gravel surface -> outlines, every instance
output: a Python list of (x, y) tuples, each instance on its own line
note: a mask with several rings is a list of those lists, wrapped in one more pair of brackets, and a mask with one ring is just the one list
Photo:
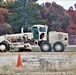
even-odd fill
[(22, 66), (21, 68), (17, 67), (16, 68), (18, 56), (18, 52), (7, 52), (5, 53), (0, 53), (0, 75), (76, 75), (76, 52), (22, 52), (20, 53), (22, 62)]

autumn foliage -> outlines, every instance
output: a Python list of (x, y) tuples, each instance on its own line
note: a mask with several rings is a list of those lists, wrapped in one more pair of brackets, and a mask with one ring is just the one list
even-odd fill
[[(26, 28), (33, 25), (34, 24), (47, 24), (49, 27), (49, 31), (53, 31), (66, 32), (70, 34), (76, 35), (76, 4), (74, 4), (74, 9), (71, 5), (68, 10), (66, 10), (61, 6), (57, 4), (56, 3), (56, 2), (49, 3), (49, 2), (44, 3), (41, 5), (38, 4), (34, 2), (29, 2), (28, 5), (27, 10), (27, 14), (28, 18), (27, 16), (28, 23)], [(13, 26), (15, 30), (16, 29), (19, 29), (17, 28), (15, 27), (18, 26), (21, 28), (21, 24), (24, 25), (23, 23), (26, 23), (23, 21), (26, 21), (22, 18), (26, 18), (22, 16), (23, 10), (23, 5), (19, 7), (18, 5), (19, 5), (20, 4), (16, 3), (12, 0), (5, 0), (7, 1), (3, 3), (3, 5), (4, 6), (0, 5), (0, 36), (2, 33), (2, 35), (7, 33), (11, 33), (12, 31), (10, 30), (14, 29), (12, 28)], [(8, 9), (8, 5), (10, 4), (11, 4), (11, 7), (10, 5)], [(17, 4), (19, 4), (17, 5), (13, 5), (15, 4), (13, 3)], [(8, 19), (10, 20), (9, 22)], [(14, 0), (16, 1), (18, 0)], [(11, 15), (13, 16), (11, 16), (10, 15)], [(9, 19), (9, 17), (10, 16), (10, 17)]]
[(70, 21), (69, 19), (70, 23), (70, 24), (67, 28), (67, 32), (70, 34), (76, 35), (76, 4), (74, 5), (75, 7), (75, 11), (72, 6), (69, 8), (68, 13), (70, 17)]
[(9, 10), (5, 8), (0, 8), (0, 35), (7, 34), (7, 33), (11, 33), (11, 27), (6, 21), (7, 18), (8, 20), (8, 16), (12, 14), (8, 12), (10, 11)]
[[(54, 2), (51, 3), (47, 2), (42, 4), (43, 10), (40, 10), (41, 15), (39, 15), (39, 19), (44, 20), (49, 27), (49, 30), (52, 31), (57, 31), (66, 32), (66, 28), (68, 27), (69, 23), (69, 18), (70, 18), (66, 10), (62, 7)], [(38, 12), (39, 12), (39, 11), (38, 10)]]
[[(57, 4), (55, 2), (49, 3), (49, 2), (47, 2), (42, 4), (43, 7), (44, 7), (44, 10), (41, 10), (41, 13), (42, 13), (41, 17), (38, 18), (44, 19), (46, 22), (47, 25), (49, 25), (49, 28), (50, 30), (55, 30), (55, 31), (66, 32), (69, 33), (70, 35), (76, 35), (76, 4), (74, 4), (74, 8), (71, 5), (68, 10), (65, 10), (64, 8)], [(74, 9), (75, 9), (75, 10)], [(44, 12), (43, 12), (44, 11)]]

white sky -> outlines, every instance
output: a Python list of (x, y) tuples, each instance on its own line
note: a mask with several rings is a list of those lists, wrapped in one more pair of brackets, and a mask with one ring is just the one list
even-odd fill
[[(76, 0), (37, 0), (39, 1), (37, 3), (41, 4), (47, 2), (51, 2), (52, 3), (54, 1), (55, 2), (63, 7), (65, 7), (63, 8), (68, 10), (70, 6), (73, 6), (73, 8), (75, 3), (76, 5)], [(74, 7), (74, 9), (75, 9), (75, 8)]]

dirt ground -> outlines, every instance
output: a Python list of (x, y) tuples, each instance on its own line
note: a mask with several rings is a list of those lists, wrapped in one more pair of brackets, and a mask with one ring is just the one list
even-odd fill
[(22, 62), (22, 66), (21, 68), (17, 67), (16, 68), (18, 57), (18, 53), (16, 52), (8, 52), (6, 53), (0, 53), (0, 75), (76, 75), (76, 52), (22, 52), (20, 53)]

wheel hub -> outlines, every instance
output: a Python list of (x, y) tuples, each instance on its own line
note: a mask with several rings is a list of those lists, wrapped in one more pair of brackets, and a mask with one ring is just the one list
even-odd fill
[(43, 47), (44, 50), (48, 50), (49, 48), (50, 47), (46, 44), (44, 44)]
[(63, 47), (59, 44), (57, 44), (55, 48), (58, 50), (61, 50), (62, 48)]
[(6, 46), (4, 45), (0, 45), (0, 50), (5, 50), (6, 48)]

